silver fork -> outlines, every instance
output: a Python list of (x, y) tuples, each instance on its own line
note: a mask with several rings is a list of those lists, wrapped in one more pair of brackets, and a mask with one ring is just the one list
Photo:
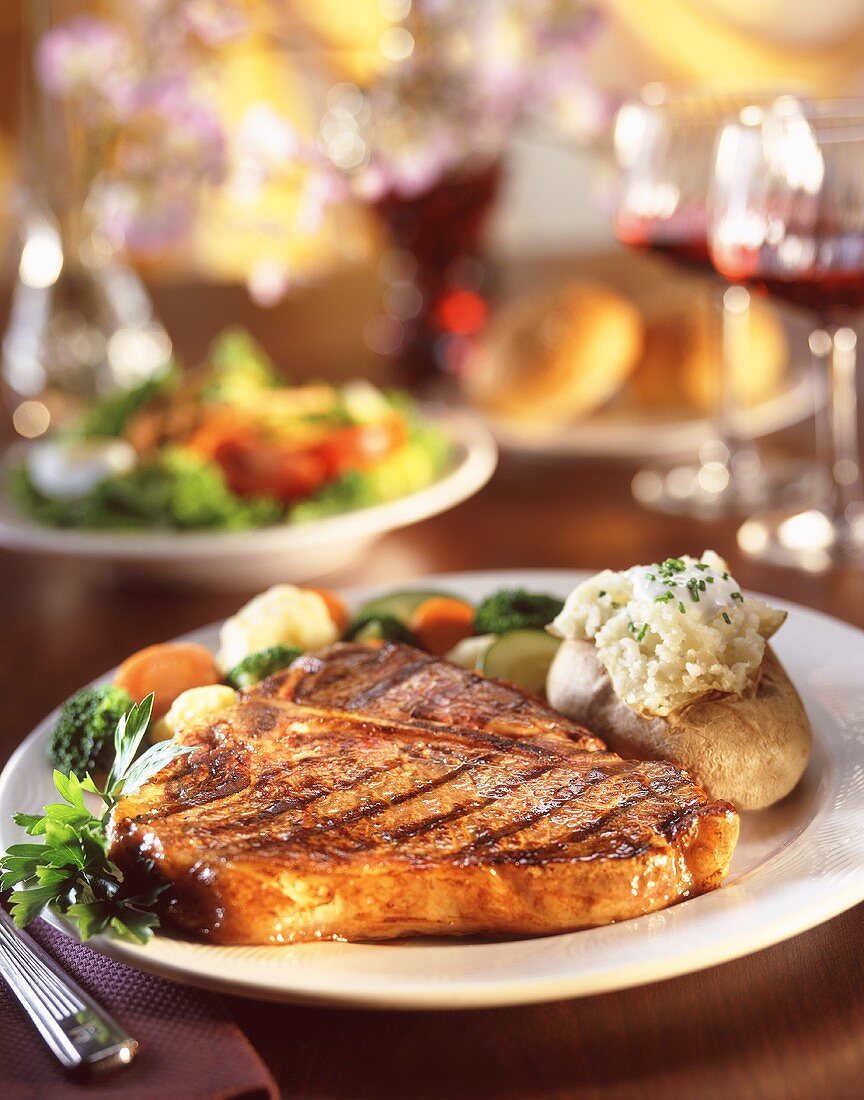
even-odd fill
[(29, 937), (19, 931), (4, 910), (0, 907), (0, 972), (52, 1052), (67, 1071), (84, 1075), (101, 1074), (124, 1067), (134, 1059), (138, 1044)]

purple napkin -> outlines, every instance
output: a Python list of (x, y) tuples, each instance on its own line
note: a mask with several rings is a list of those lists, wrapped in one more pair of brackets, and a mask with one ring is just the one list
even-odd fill
[(139, 1043), (139, 1051), (131, 1066), (90, 1086), (76, 1083), (66, 1076), (4, 983), (0, 979), (0, 1095), (6, 1100), (56, 1100), (93, 1095), (131, 1100), (230, 1100), (234, 1098), (278, 1098), (278, 1089), (268, 1070), (241, 1030), (232, 1022), (224, 998), (137, 971), (85, 947), (40, 920), (31, 925), (27, 932), (89, 993), (111, 1013)]

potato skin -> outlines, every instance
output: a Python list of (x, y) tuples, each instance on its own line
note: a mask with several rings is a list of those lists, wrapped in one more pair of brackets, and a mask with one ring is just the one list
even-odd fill
[(728, 800), (744, 811), (761, 808), (780, 800), (796, 786), (808, 763), (813, 735), (800, 697), (770, 646), (766, 647), (757, 688), (751, 697), (716, 693), (702, 697), (664, 718), (643, 716), (617, 698), (605, 668), (600, 664), (593, 642), (566, 639), (558, 651), (547, 678), (547, 699), (555, 709), (583, 724), (607, 742), (609, 748), (624, 757), (666, 759), (687, 770), (712, 798)]

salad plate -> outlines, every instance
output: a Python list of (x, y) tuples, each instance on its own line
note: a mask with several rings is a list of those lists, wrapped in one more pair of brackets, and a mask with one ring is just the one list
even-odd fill
[[(859, 672), (864, 662), (864, 632), (798, 605), (771, 600), (790, 613), (775, 649), (804, 700), (814, 731), (813, 753), (803, 780), (790, 796), (768, 809), (742, 813), (740, 838), (727, 880), (721, 888), (642, 917), (584, 931), (534, 938), (445, 940), (435, 939), (377, 943), (317, 942), (278, 947), (220, 946), (196, 942), (162, 928), (147, 946), (96, 937), (92, 946), (133, 966), (180, 981), (257, 998), (295, 1002), (384, 1008), (445, 1009), (528, 1003), (594, 994), (666, 979), (741, 957), (807, 930), (864, 900), (864, 683)], [(53, 713), (21, 744), (0, 778), (0, 845), (4, 848), (22, 838), (10, 815), (13, 810), (36, 811), (54, 796), (44, 745), (57, 712)], [(564, 597), (588, 574), (569, 571), (507, 571), (418, 578), (411, 587), (437, 586), (473, 602), (503, 587), (523, 587)], [(343, 593), (351, 609), (387, 590), (380, 587)], [(215, 649), (219, 624), (186, 636)]]
[(97, 561), (137, 575), (222, 588), (263, 586), (280, 581), (299, 583), (322, 577), (359, 559), (383, 534), (446, 511), (476, 493), (491, 477), (497, 462), (497, 448), (490, 432), (475, 416), (457, 412), (436, 413), (428, 408), (423, 414), (452, 440), (452, 457), (448, 468), (438, 480), (415, 492), (390, 501), (302, 523), (285, 523), (244, 531), (94, 531), (48, 528), (23, 516), (5, 491), (0, 496), (0, 545), (11, 549)]

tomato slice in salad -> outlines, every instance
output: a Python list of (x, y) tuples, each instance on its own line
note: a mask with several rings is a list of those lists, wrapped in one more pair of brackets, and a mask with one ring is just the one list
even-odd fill
[(407, 441), (407, 426), (402, 418), (394, 416), (380, 421), (341, 428), (329, 434), (315, 449), (326, 463), (329, 477), (335, 478), (353, 469), (363, 469), (387, 457)]
[(327, 483), (354, 469), (364, 469), (385, 458), (405, 443), (408, 433), (404, 420), (398, 416), (367, 424), (336, 427), (313, 440), (301, 442), (265, 437), (250, 422), (217, 415), (203, 425), (186, 441), (186, 445), (220, 465), (231, 491), (241, 496), (267, 495), (289, 504), (307, 498)]
[(216, 448), (212, 458), (219, 464), (232, 491), (243, 497), (263, 495), (274, 497), (286, 504), (309, 497), (325, 484), (328, 479), (327, 465), (323, 459), (307, 448), (274, 445), (260, 440), (237, 439), (225, 441)]

